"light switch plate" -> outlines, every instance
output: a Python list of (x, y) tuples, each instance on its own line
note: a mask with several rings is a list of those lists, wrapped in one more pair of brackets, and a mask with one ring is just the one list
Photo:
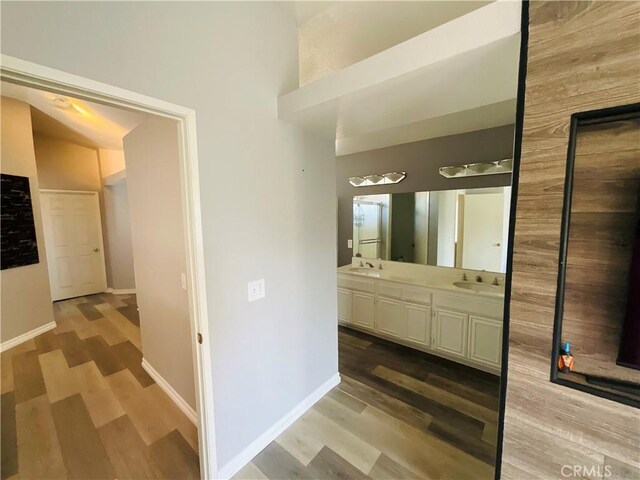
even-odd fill
[(252, 281), (248, 283), (248, 301), (251, 302), (266, 297), (265, 288), (265, 282), (264, 278), (259, 280)]
[(181, 286), (183, 290), (187, 290), (187, 280), (186, 275), (185, 273), (181, 273)]
[(348, 239), (348, 248), (352, 248), (353, 243), (352, 239)]

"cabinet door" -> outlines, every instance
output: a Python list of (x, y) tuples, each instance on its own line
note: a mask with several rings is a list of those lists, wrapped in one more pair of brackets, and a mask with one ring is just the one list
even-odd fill
[(352, 322), (352, 292), (349, 290), (338, 288), (338, 320), (344, 322)]
[(431, 317), (431, 308), (426, 306), (418, 305), (408, 303), (405, 304), (406, 318), (406, 339), (428, 346), (431, 345), (431, 327), (430, 323)]
[(374, 328), (374, 296), (371, 294), (359, 292), (352, 292), (352, 321), (356, 324), (369, 328)]
[(502, 342), (502, 323), (492, 319), (471, 315), (469, 321), (469, 352), (468, 356), (470, 360), (494, 367), (500, 368), (501, 364)]
[(384, 333), (398, 337), (404, 337), (405, 333), (405, 311), (404, 304), (400, 301), (378, 295), (378, 301), (376, 306), (377, 320), (377, 329)]
[(436, 308), (435, 312), (432, 347), (436, 350), (452, 355), (460, 357), (466, 357), (467, 351), (467, 342), (468, 314)]

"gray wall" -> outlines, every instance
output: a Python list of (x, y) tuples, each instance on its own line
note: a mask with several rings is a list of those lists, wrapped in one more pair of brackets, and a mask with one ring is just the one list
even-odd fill
[(135, 288), (134, 264), (131, 235), (131, 227), (126, 178), (115, 184), (103, 186), (104, 216), (103, 221), (105, 225), (104, 233), (106, 248), (110, 254), (107, 260), (107, 278), (109, 287), (118, 290)]
[[(512, 158), (514, 125), (510, 125), (484, 130), (438, 138), (349, 155), (337, 157), (338, 229), (338, 266), (349, 264), (353, 253), (346, 242), (352, 237), (352, 198), (357, 195), (427, 191), (503, 186), (510, 185), (510, 175), (497, 175), (459, 179), (447, 179), (438, 174), (438, 168), (442, 166), (488, 161)], [(392, 171), (407, 171), (407, 176), (400, 184), (355, 188), (348, 181), (349, 177), (368, 174), (394, 172)]]
[(139, 309), (143, 357), (178, 393), (191, 407), (196, 408), (192, 342), (187, 291), (181, 288), (181, 274), (186, 272), (186, 256), (180, 179), (179, 148), (177, 122), (157, 117), (147, 119), (127, 135), (123, 141), (125, 155), (132, 243), (136, 284), (137, 304)]
[[(318, 139), (277, 119), (276, 100), (280, 94), (297, 88), (297, 23), (290, 4), (266, 2), (2, 2), (1, 35), (3, 53), (196, 109), (207, 293), (214, 385), (215, 421), (218, 464), (223, 467), (337, 372), (336, 227), (335, 157), (333, 140)], [(267, 298), (247, 303), (247, 281), (265, 278)]]

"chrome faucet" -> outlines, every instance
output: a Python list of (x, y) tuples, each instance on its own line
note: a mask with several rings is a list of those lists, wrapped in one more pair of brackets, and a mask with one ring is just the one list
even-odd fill
[(383, 269), (382, 263), (380, 262), (379, 261), (378, 269), (381, 270)]
[(481, 283), (483, 282), (483, 280), (481, 276), (479, 275), (478, 274), (475, 278), (476, 282)]
[(465, 271), (464, 273), (463, 271), (462, 276), (462, 281), (467, 281), (468, 279)]
[(375, 268), (373, 264), (369, 262), (366, 262), (367, 265), (371, 268)]
[(493, 281), (492, 280), (492, 285), (497, 286), (499, 285), (499, 282), (498, 277), (495, 277)]
[(360, 267), (364, 267), (364, 265), (362, 261), (360, 261), (359, 265)]

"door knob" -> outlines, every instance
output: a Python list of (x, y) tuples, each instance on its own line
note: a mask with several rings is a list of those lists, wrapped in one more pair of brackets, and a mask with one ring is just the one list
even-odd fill
[(99, 252), (99, 248), (95, 248), (94, 247), (93, 252), (97, 252), (95, 253)]

